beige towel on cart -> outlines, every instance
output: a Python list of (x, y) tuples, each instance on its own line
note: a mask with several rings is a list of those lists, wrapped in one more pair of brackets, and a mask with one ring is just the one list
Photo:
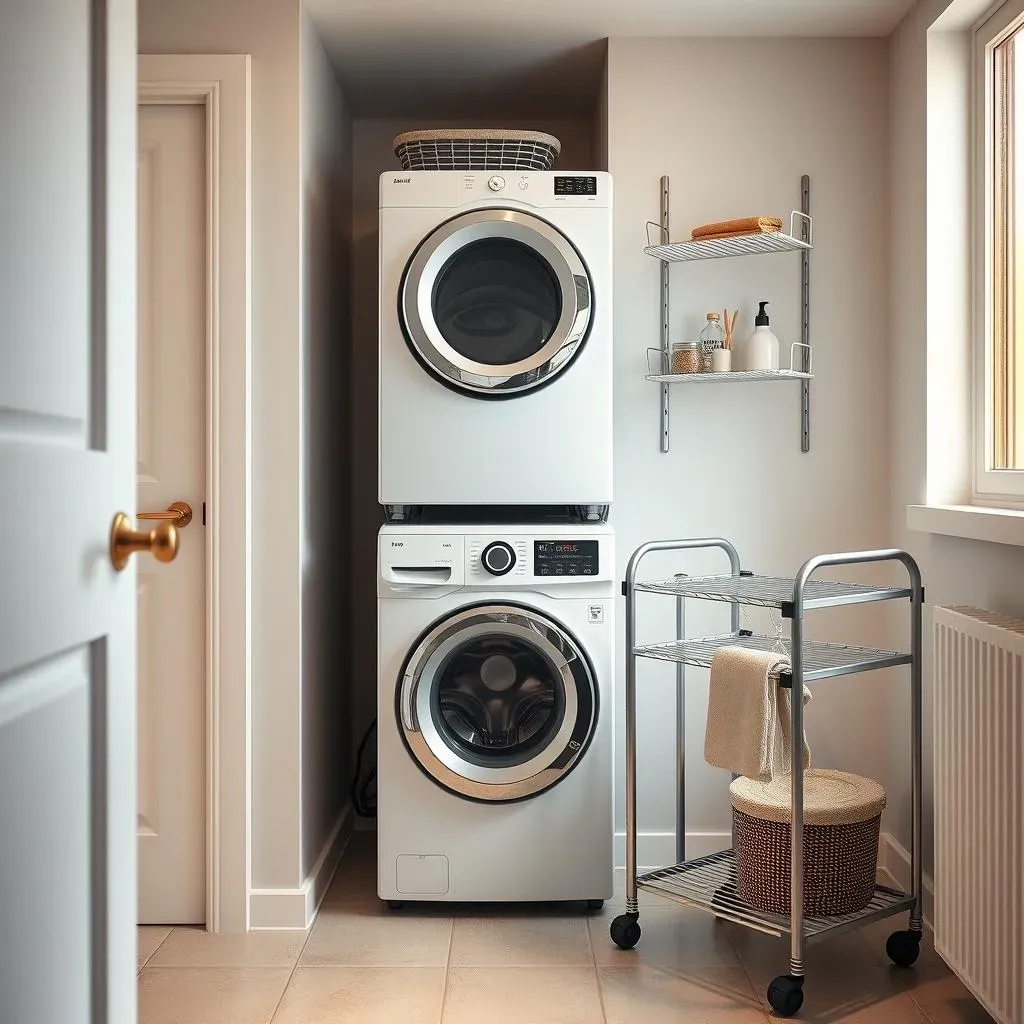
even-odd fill
[[(759, 651), (738, 647), (723, 647), (717, 651), (712, 659), (705, 747), (705, 758), (708, 763), (736, 774), (764, 782), (790, 772), (791, 690), (778, 686), (777, 673), (789, 670), (789, 657), (774, 651)], [(810, 755), (805, 735), (802, 743), (804, 767), (810, 766)], [(804, 687), (804, 703), (810, 699), (810, 694)]]

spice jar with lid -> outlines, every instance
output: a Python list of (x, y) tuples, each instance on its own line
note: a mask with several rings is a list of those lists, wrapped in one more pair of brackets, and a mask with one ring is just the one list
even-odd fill
[(670, 369), (672, 374), (682, 374), (699, 373), (702, 369), (702, 358), (701, 343), (697, 341), (682, 341), (673, 343), (671, 350), (671, 360)]
[(724, 348), (725, 334), (720, 321), (720, 315), (716, 312), (708, 312), (707, 321), (699, 336), (702, 350), (702, 372), (712, 372), (712, 351)]

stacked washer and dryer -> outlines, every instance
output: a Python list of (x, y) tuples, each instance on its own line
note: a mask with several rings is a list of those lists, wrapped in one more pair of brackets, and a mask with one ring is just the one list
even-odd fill
[(605, 173), (408, 171), (380, 177), (379, 497), (388, 518), (378, 537), (378, 895), (393, 905), (408, 901), (602, 901), (613, 894), (612, 735), (615, 581), (614, 537), (606, 522), (612, 491), (611, 179)]

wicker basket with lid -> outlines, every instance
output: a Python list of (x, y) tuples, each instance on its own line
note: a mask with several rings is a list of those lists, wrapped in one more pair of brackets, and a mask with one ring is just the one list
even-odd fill
[[(880, 819), (886, 800), (884, 789), (873, 780), (835, 770), (809, 769), (804, 774), (804, 913), (813, 916), (839, 915), (857, 912), (869, 903), (874, 892)], [(760, 910), (788, 916), (791, 908), (790, 857), (792, 810), (790, 777), (780, 777), (767, 784), (741, 777), (730, 785), (737, 863), (737, 888), (741, 897)]]
[(445, 129), (413, 131), (398, 135), (394, 140), (394, 152), (406, 170), (551, 170), (560, 151), (560, 141), (553, 136), (541, 132), (510, 129)]

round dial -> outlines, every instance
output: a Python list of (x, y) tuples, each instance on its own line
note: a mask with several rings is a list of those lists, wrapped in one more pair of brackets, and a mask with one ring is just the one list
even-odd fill
[(489, 573), (495, 576), (505, 575), (514, 567), (516, 559), (513, 548), (505, 542), (493, 542), (484, 549), (481, 558), (483, 566)]
[(504, 188), (506, 183), (504, 178), (499, 175), (495, 175), (489, 178), (488, 183), (489, 188), (493, 191), (500, 191)]

